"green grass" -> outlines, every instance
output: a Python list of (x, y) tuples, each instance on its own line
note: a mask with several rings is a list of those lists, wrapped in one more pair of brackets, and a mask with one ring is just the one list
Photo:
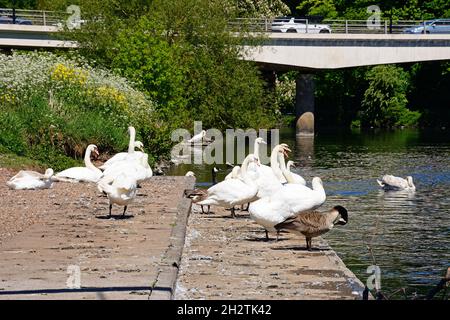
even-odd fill
[(37, 170), (42, 170), (46, 169), (46, 165), (40, 161), (28, 158), (29, 157), (20, 156), (10, 153), (0, 153), (0, 168), (8, 168), (16, 170), (28, 169)]

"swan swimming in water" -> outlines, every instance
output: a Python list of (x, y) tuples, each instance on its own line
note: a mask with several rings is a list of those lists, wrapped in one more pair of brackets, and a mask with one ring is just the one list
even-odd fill
[(46, 189), (52, 187), (52, 178), (54, 171), (49, 167), (44, 174), (32, 171), (22, 170), (7, 182), (6, 181), (7, 186), (11, 189), (18, 190), (23, 190)]
[(97, 157), (99, 154), (98, 149), (96, 145), (90, 144), (86, 150), (84, 159), (85, 167), (73, 167), (65, 170), (56, 174), (53, 179), (56, 181), (69, 182), (98, 182), (102, 175), (102, 171), (93, 165), (90, 159), (92, 151)]
[(385, 190), (406, 190), (415, 191), (416, 189), (415, 185), (414, 185), (412, 176), (407, 176), (406, 179), (405, 179), (391, 175), (384, 175), (381, 179), (381, 181), (377, 179), (377, 183)]

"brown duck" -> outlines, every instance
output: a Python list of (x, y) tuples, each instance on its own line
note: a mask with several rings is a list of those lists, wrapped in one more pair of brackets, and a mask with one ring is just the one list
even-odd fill
[(306, 246), (307, 250), (311, 251), (312, 238), (319, 236), (331, 230), (336, 225), (345, 225), (348, 221), (348, 212), (343, 206), (335, 206), (330, 210), (325, 212), (313, 211), (305, 211), (274, 226), (277, 231), (285, 229), (291, 232), (303, 235), (306, 237)]

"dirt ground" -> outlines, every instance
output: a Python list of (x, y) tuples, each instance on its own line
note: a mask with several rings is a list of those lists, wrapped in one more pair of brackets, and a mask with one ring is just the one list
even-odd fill
[[(109, 200), (98, 192), (95, 184), (73, 183), (54, 183), (53, 189), (41, 190), (9, 190), (5, 183), (15, 172), (0, 168), (0, 218), (2, 222), (0, 226), (0, 299), (149, 299), (151, 289), (168, 291), (168, 287), (158, 288), (158, 280), (165, 265), (165, 256), (172, 246), (172, 231), (177, 222), (178, 207), (185, 188), (189, 187), (185, 177), (155, 177), (142, 185), (134, 202), (129, 205), (126, 219), (105, 219), (108, 212)], [(67, 289), (71, 266), (76, 266), (81, 271), (81, 291), (75, 292)], [(113, 215), (121, 215), (123, 207), (113, 206)]]
[[(304, 239), (289, 233), (282, 233), (278, 242), (274, 241), (264, 242), (265, 236), (262, 228), (250, 220), (247, 212), (237, 212), (238, 218), (234, 219), (230, 218), (230, 212), (220, 208), (212, 208), (213, 214), (201, 214), (198, 206), (194, 204), (189, 219), (185, 246), (175, 294), (177, 299), (360, 299), (363, 288), (361, 283), (327, 244), (322, 238), (313, 238), (313, 246), (316, 250), (306, 252)], [(272, 233), (271, 238), (275, 238)]]

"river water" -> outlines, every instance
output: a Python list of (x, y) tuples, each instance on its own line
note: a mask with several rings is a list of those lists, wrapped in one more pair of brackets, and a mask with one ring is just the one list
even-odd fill
[[(365, 283), (370, 274), (366, 270), (371, 265), (377, 265), (380, 269), (381, 289), (387, 293), (391, 293), (403, 287), (407, 289), (407, 293), (410, 297), (414, 292), (421, 294), (428, 292), (442, 277), (450, 264), (450, 136), (448, 131), (441, 130), (432, 132), (413, 130), (404, 130), (392, 132), (318, 132), (315, 138), (296, 138), (293, 129), (281, 129), (280, 134), (280, 141), (288, 144), (293, 151), (289, 159), (296, 161), (299, 166), (292, 171), (301, 174), (309, 183), (314, 176), (321, 176), (328, 197), (322, 208), (327, 209), (339, 204), (347, 208), (349, 212), (349, 223), (344, 227), (339, 226), (324, 236), (349, 268)], [(375, 180), (384, 174), (391, 174), (403, 177), (409, 175), (413, 177), (417, 192), (382, 191)], [(196, 173), (198, 186), (208, 187), (211, 183), (211, 165), (192, 165), (182, 164), (171, 168), (169, 174), (181, 175), (190, 170)], [(222, 169), (217, 177), (220, 182), (226, 173), (226, 165), (216, 165)], [(394, 298), (403, 298), (398, 293)]]

